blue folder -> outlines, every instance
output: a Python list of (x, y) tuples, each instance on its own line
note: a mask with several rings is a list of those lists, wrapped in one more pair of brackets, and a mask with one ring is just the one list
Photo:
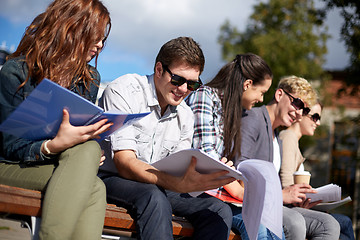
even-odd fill
[(11, 114), (0, 126), (0, 131), (30, 140), (34, 140), (51, 139), (55, 137), (62, 121), (62, 111), (64, 108), (68, 110), (70, 117), (70, 123), (74, 126), (83, 126), (91, 124), (105, 118), (114, 123), (110, 130), (100, 135), (101, 139), (116, 131), (125, 124), (129, 124), (149, 114), (150, 112), (134, 114), (123, 113), (119, 111), (114, 111), (104, 112), (103, 109), (77, 94), (45, 78), (18, 107)]

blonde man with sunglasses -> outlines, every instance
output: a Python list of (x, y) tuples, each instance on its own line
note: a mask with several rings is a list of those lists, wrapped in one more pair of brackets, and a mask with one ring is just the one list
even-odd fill
[(155, 62), (154, 73), (145, 77), (135, 74), (128, 74), (117, 79), (107, 86), (100, 101), (100, 105), (106, 110), (115, 109), (130, 113), (152, 112), (149, 115), (112, 135), (108, 141), (102, 143), (107, 158), (99, 173), (107, 188), (107, 197), (110, 202), (128, 209), (132, 217), (136, 220), (138, 239), (173, 239), (172, 226), (172, 214), (187, 218), (195, 228), (193, 239), (228, 239), (231, 226), (232, 214), (230, 207), (219, 200), (204, 194), (196, 198), (189, 196), (188, 192), (209, 190), (233, 182), (233, 178), (218, 179), (226, 174), (226, 170), (210, 174), (200, 174), (195, 169), (195, 159), (191, 162), (184, 176), (176, 177), (169, 175), (154, 168), (151, 164), (171, 154), (181, 150), (191, 148), (194, 120), (192, 111), (183, 100), (192, 91), (201, 86), (200, 74), (203, 70), (205, 60), (199, 45), (192, 39), (185, 36), (171, 40), (163, 45), (159, 52)]
[[(281, 126), (289, 127), (294, 123), (301, 119), (303, 114), (308, 114), (310, 110), (306, 104), (314, 105), (316, 101), (316, 94), (312, 87), (305, 79), (294, 76), (290, 76), (280, 80), (278, 87), (271, 102), (265, 106), (251, 109), (244, 112), (242, 120), (242, 132), (241, 157), (237, 160), (235, 165), (244, 160), (249, 159), (258, 159), (266, 161), (273, 162), (275, 169), (279, 172), (282, 162), (282, 143), (278, 136), (277, 128)], [(332, 240), (339, 239), (340, 229), (339, 223), (330, 215), (328, 214), (304, 208), (294, 207), (306, 201), (306, 193), (310, 193), (317, 192), (308, 184), (303, 183), (291, 185), (283, 188), (283, 227), (286, 239), (296, 240), (313, 239), (323, 239)]]

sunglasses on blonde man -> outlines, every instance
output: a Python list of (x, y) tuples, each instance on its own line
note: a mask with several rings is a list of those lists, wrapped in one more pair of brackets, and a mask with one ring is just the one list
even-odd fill
[(282, 89), (285, 93), (286, 94), (288, 95), (291, 101), (291, 105), (297, 110), (298, 110), (302, 109), (303, 111), (303, 116), (305, 116), (309, 114), (310, 110), (311, 109), (307, 107), (306, 108), (304, 103), (300, 98), (296, 98), (286, 91), (287, 90)]

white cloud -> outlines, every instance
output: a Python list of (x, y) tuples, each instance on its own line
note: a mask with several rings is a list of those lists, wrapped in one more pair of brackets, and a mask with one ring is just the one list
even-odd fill
[(211, 77), (219, 68), (221, 64), (220, 47), (217, 42), (220, 27), (227, 18), (241, 29), (245, 29), (246, 22), (252, 10), (252, 6), (256, 0), (246, 1), (229, 0), (225, 2), (214, 0), (205, 1), (203, 0), (184, 0), (180, 1), (176, 0), (124, 0), (120, 1), (104, 0), (104, 4), (108, 7), (112, 20), (112, 29), (108, 44), (109, 48), (115, 48), (119, 50), (120, 54), (135, 54), (143, 57), (148, 64), (148, 68), (152, 69), (154, 59), (159, 49), (166, 41), (179, 36), (191, 36), (200, 44), (204, 52), (206, 59), (205, 74), (208, 73), (206, 77)]
[(44, 11), (47, 7), (51, 1), (49, 0), (2, 0), (0, 4), (1, 5), (0, 12), (0, 16), (4, 17), (10, 20), (11, 22), (16, 23), (30, 23), (36, 15)]
[[(247, 1), (231, 0), (221, 1), (213, 0), (103, 0), (104, 5), (109, 9), (112, 20), (112, 28), (106, 49), (101, 57), (105, 63), (113, 62), (128, 65), (133, 63), (152, 71), (154, 59), (159, 49), (166, 41), (179, 36), (190, 36), (200, 43), (206, 58), (206, 63), (203, 79), (211, 78), (222, 65), (220, 46), (217, 42), (220, 27), (227, 19), (240, 30), (244, 30), (250, 15), (253, 11), (253, 5), (259, 2), (259, 0), (251, 0)], [(1, 2), (0, 15), (14, 23), (24, 23), (28, 25), (35, 16), (45, 10), (51, 0), (6, 0)], [(343, 44), (338, 42), (339, 32), (338, 16), (329, 15), (328, 24), (330, 33), (335, 36), (328, 42), (329, 50), (327, 68), (335, 66), (342, 68), (347, 60), (347, 54), (341, 51)]]

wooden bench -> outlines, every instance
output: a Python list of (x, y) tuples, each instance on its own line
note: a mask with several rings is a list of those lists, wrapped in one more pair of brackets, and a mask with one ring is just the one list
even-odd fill
[[(0, 184), (0, 213), (5, 213), (26, 216), (30, 216), (41, 217), (41, 202), (42, 196), (41, 192), (37, 191), (3, 185)], [(109, 204), (107, 206), (104, 225), (104, 233), (115, 234), (124, 232), (131, 233), (136, 232), (134, 221), (124, 208), (119, 207)], [(183, 218), (177, 217), (173, 217), (173, 233), (174, 237), (188, 237), (193, 235), (193, 227), (188, 221)], [(228, 240), (241, 240), (240, 236), (236, 235), (232, 232), (231, 232)]]

